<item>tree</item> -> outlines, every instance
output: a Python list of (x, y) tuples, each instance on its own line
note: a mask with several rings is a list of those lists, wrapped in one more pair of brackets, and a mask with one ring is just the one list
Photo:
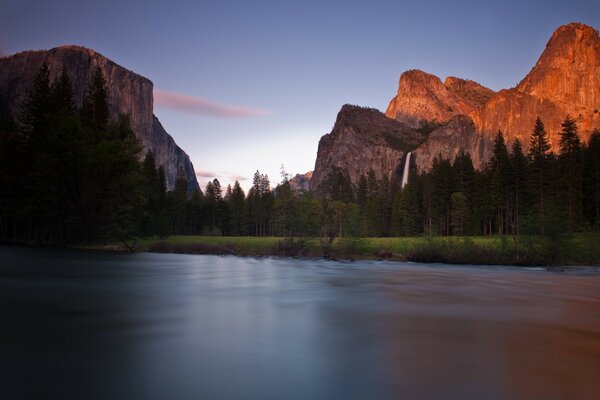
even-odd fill
[(274, 227), (274, 233), (284, 236), (293, 236), (293, 233), (291, 229), (292, 215), (294, 211), (295, 201), (296, 199), (286, 175), (284, 175), (281, 183), (276, 187), (274, 195), (273, 213)]
[(600, 130), (596, 129), (591, 135), (587, 146), (585, 152), (584, 181), (584, 195), (585, 203), (584, 210), (586, 218), (590, 225), (596, 229), (600, 229)]
[(97, 68), (94, 73), (82, 105), (82, 118), (85, 125), (97, 130), (102, 131), (107, 128), (109, 120), (109, 115), (108, 92), (106, 84), (106, 80), (104, 75), (100, 68)]
[(66, 112), (70, 113), (75, 111), (75, 104), (72, 85), (66, 69), (63, 67), (61, 74), (57, 80), (51, 85), (51, 94), (50, 98), (51, 102), (51, 107), (58, 112)]
[(430, 211), (433, 224), (438, 234), (442, 235), (446, 235), (450, 234), (450, 198), (452, 191), (453, 183), (452, 168), (449, 160), (441, 157), (441, 156), (434, 158), (433, 165), (430, 173), (431, 179), (431, 191), (429, 200), (431, 207)]
[(467, 204), (465, 227), (465, 233), (476, 231), (478, 221), (474, 221), (474, 211), (477, 200), (476, 195), (477, 191), (475, 185), (475, 171), (472, 160), (471, 155), (467, 152), (460, 150), (454, 160), (452, 165), (453, 185), (454, 192), (461, 192), (465, 196)]
[(544, 125), (539, 116), (536, 120), (530, 140), (530, 144), (528, 152), (529, 162), (529, 181), (528, 186), (531, 191), (535, 210), (540, 229), (540, 233), (544, 234), (545, 226), (545, 214), (546, 204), (548, 201), (550, 184), (549, 180), (550, 147)]
[(519, 235), (520, 231), (520, 222), (521, 218), (525, 213), (527, 198), (527, 182), (528, 164), (527, 159), (523, 152), (521, 142), (517, 138), (513, 144), (510, 156), (510, 175), (508, 188), (509, 192), (509, 222), (513, 235)]
[(262, 174), (257, 170), (255, 174), (254, 173), (253, 184), (248, 195), (248, 201), (250, 214), (253, 224), (253, 231), (256, 236), (264, 236), (268, 234), (271, 211), (273, 200), (270, 188), (270, 182), (268, 176)]
[[(44, 138), (40, 137), (48, 126), (47, 119), (52, 110), (52, 102), (50, 75), (48, 64), (44, 61), (34, 80), (32, 89), (29, 93), (23, 105), (21, 124), (21, 131), (28, 144), (37, 139), (41, 143)], [(32, 149), (33, 153), (39, 149)]]
[(465, 225), (467, 220), (468, 210), (467, 197), (461, 192), (454, 192), (451, 196), (450, 203), (451, 201), (451, 221), (452, 233), (455, 235), (463, 235), (465, 231)]
[(382, 194), (385, 190), (380, 184), (381, 182), (377, 179), (373, 169), (370, 169), (367, 175), (366, 182), (367, 180), (366, 191), (366, 204), (364, 208), (364, 215), (366, 223), (366, 233), (371, 236), (381, 236), (383, 233), (383, 226), (382, 222), (385, 214)]
[(401, 190), (397, 191), (395, 195), (393, 208), (394, 212), (393, 217), (393, 224), (395, 233), (406, 236), (410, 236), (418, 234), (421, 230), (422, 214), (420, 207), (421, 202), (422, 188), (420, 184), (420, 177), (412, 172), (408, 182)]
[(561, 174), (560, 178), (561, 186), (563, 190), (565, 200), (564, 205), (566, 209), (567, 224), (570, 231), (578, 229), (582, 208), (582, 158), (580, 140), (575, 120), (568, 116), (562, 124), (562, 129), (560, 135), (560, 147), (559, 162)]
[[(184, 234), (186, 229), (187, 199), (187, 179), (183, 168), (181, 165), (178, 170), (178, 171), (172, 196), (173, 196), (173, 215), (172, 215), (174, 231), (177, 234)], [(208, 186), (207, 188), (207, 196), (208, 194)]]
[(493, 153), (489, 167), (489, 174), (491, 185), (490, 191), (491, 195), (492, 207), (494, 208), (495, 224), (496, 231), (501, 234), (510, 233), (509, 215), (511, 211), (508, 190), (510, 175), (510, 160), (507, 148), (502, 132), (499, 131), (495, 139)]
[(231, 195), (228, 200), (231, 218), (230, 221), (230, 231), (233, 236), (245, 235), (247, 232), (247, 221), (245, 209), (245, 194), (238, 181), (236, 180), (232, 189)]

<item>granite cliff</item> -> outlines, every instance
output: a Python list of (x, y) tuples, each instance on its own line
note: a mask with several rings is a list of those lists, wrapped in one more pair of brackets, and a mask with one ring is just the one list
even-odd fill
[[(360, 175), (372, 168), (378, 177), (401, 177), (405, 152), (412, 151), (412, 163), (420, 170), (429, 170), (434, 158), (440, 155), (452, 159), (461, 149), (470, 152), (475, 168), (482, 168), (491, 156), (494, 138), (498, 131), (503, 131), (509, 146), (518, 138), (526, 150), (535, 119), (540, 116), (544, 122), (553, 151), (558, 152), (560, 125), (568, 115), (576, 119), (582, 139), (587, 141), (592, 131), (600, 126), (600, 38), (597, 30), (581, 23), (572, 23), (558, 28), (551, 37), (538, 61), (526, 77), (515, 87), (497, 93), (475, 82), (449, 76), (444, 82), (436, 76), (417, 70), (410, 70), (401, 75), (396, 96), (391, 101), (384, 115), (380, 114), (368, 124), (359, 124), (361, 129), (355, 129), (340, 116), (347, 111), (344, 106), (331, 133), (321, 138), (311, 188), (316, 190), (325, 177), (337, 170), (343, 171), (352, 184), (356, 184)], [(392, 125), (394, 141), (404, 142), (402, 146), (391, 145), (384, 134)]]
[(163, 165), (165, 169), (168, 189), (173, 189), (179, 167), (183, 167), (187, 177), (189, 192), (199, 188), (193, 166), (188, 156), (165, 130), (153, 113), (153, 84), (150, 80), (120, 66), (93, 50), (77, 46), (62, 46), (45, 51), (26, 51), (0, 58), (0, 96), (7, 101), (8, 111), (14, 118), (18, 118), (22, 104), (31, 88), (35, 77), (44, 61), (48, 64), (51, 79), (56, 78), (65, 67), (72, 82), (76, 104), (81, 105), (90, 79), (96, 68), (100, 68), (105, 75), (108, 87), (110, 115), (114, 118), (121, 114), (129, 115), (132, 127), (144, 149), (144, 153), (149, 150), (153, 151), (158, 165)]
[(331, 133), (324, 135), (319, 142), (318, 153), (314, 172), (310, 181), (310, 189), (318, 191), (321, 186), (328, 178), (332, 172), (339, 172), (353, 184), (357, 183), (361, 175), (365, 175), (372, 169), (378, 179), (386, 178), (393, 180), (402, 175), (402, 171), (399, 167), (406, 152), (416, 148), (419, 144), (423, 143), (431, 129), (429, 125), (415, 128), (387, 117), (382, 113), (375, 109), (349, 105), (344, 105), (339, 112), (334, 126)]
[(572, 23), (558, 28), (551, 37), (537, 63), (522, 81), (514, 88), (501, 91), (483, 106), (480, 111), (472, 115), (478, 131), (485, 135), (493, 135), (499, 130), (504, 133), (509, 143), (518, 138), (527, 146), (535, 119), (539, 116), (544, 122), (553, 151), (558, 151), (560, 125), (567, 115), (576, 119), (583, 140), (587, 141), (594, 128), (600, 127), (600, 38), (597, 30), (584, 24)]
[(402, 74), (399, 81), (397, 94), (391, 101), (384, 115), (412, 127), (420, 127), (425, 124), (432, 123), (443, 124), (455, 116), (468, 114), (473, 111), (492, 96), (494, 92), (474, 82), (451, 77), (444, 83), (437, 76), (418, 70), (410, 70)]
[(298, 192), (305, 192), (309, 190), (310, 184), (311, 179), (313, 175), (313, 171), (309, 171), (304, 174), (297, 174), (289, 180), (290, 186), (292, 189)]

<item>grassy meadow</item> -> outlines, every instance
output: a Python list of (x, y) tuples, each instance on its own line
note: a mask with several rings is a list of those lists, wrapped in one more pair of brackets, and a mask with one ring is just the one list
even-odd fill
[(336, 238), (330, 247), (324, 239), (312, 238), (301, 241), (297, 238), (269, 237), (193, 236), (189, 235), (171, 236), (163, 239), (151, 238), (139, 240), (137, 246), (138, 251), (174, 253), (235, 255), (246, 256), (272, 256), (345, 259), (376, 259), (407, 260), (419, 262), (438, 262), (458, 264), (550, 265), (600, 265), (600, 233), (580, 233), (569, 235), (561, 235), (556, 237), (534, 236), (461, 236), (442, 237), (436, 236), (360, 238)]

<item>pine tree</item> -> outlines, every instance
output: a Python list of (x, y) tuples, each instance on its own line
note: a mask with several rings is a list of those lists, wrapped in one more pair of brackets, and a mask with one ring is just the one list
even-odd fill
[(434, 159), (430, 174), (431, 178), (431, 215), (434, 226), (438, 234), (442, 235), (446, 235), (450, 234), (450, 197), (452, 192), (453, 184), (452, 168), (449, 160), (440, 156)]
[(70, 113), (75, 111), (75, 104), (73, 90), (70, 78), (69, 77), (66, 68), (63, 67), (61, 74), (57, 80), (51, 85), (51, 100), (52, 108), (58, 112), (63, 112)]
[(576, 121), (568, 116), (562, 124), (562, 128), (560, 136), (560, 147), (559, 162), (561, 174), (561, 187), (564, 193), (567, 222), (569, 230), (573, 231), (578, 229), (582, 208), (582, 194), (583, 190), (582, 183), (582, 160), (580, 140), (577, 128)]
[(544, 125), (539, 116), (536, 120), (533, 131), (531, 135), (528, 153), (529, 161), (529, 180), (528, 187), (530, 188), (534, 207), (540, 229), (540, 233), (544, 234), (545, 230), (545, 220), (546, 208), (550, 195), (549, 191), (550, 183), (549, 168), (550, 170), (550, 154), (549, 156), (550, 147)]
[(186, 227), (187, 201), (187, 179), (183, 167), (180, 165), (177, 175), (173, 192), (173, 223), (175, 234), (184, 234)]
[[(27, 142), (38, 139), (42, 143), (45, 138), (41, 137), (48, 125), (47, 119), (52, 110), (52, 103), (50, 74), (48, 64), (44, 61), (34, 80), (33, 87), (23, 105), (21, 124), (21, 130)], [(37, 149), (32, 150), (37, 152)]]
[(453, 192), (450, 199), (451, 207), (451, 223), (452, 231), (453, 235), (463, 235), (465, 232), (465, 227), (468, 215), (468, 208), (467, 199), (465, 195), (461, 192)]
[(520, 222), (522, 217), (525, 213), (527, 201), (527, 180), (528, 164), (527, 159), (523, 152), (521, 142), (517, 138), (513, 144), (511, 151), (510, 162), (509, 197), (509, 221), (511, 226), (511, 230), (514, 235), (519, 235), (520, 231)]
[(600, 229), (600, 130), (595, 130), (590, 137), (585, 153), (584, 180), (584, 195), (585, 203), (584, 210), (586, 219), (594, 229)]
[(420, 209), (421, 195), (422, 189), (420, 185), (420, 177), (411, 172), (408, 182), (403, 189), (396, 192), (394, 200), (393, 213), (394, 211), (393, 220), (394, 230), (396, 234), (407, 236), (412, 236), (420, 233), (422, 218), (422, 214)]
[(367, 175), (367, 188), (366, 192), (367, 196), (367, 200), (364, 213), (366, 222), (367, 232), (370, 236), (381, 236), (383, 232), (383, 227), (382, 223), (385, 214), (382, 194), (386, 189), (381, 186), (372, 168)]
[(85, 125), (100, 131), (106, 130), (109, 120), (109, 115), (108, 92), (106, 80), (104, 75), (100, 68), (97, 68), (94, 73), (82, 105), (82, 118)]
[(253, 228), (255, 236), (266, 236), (269, 232), (269, 228), (271, 209), (273, 201), (272, 194), (270, 188), (270, 182), (268, 176), (262, 174), (257, 170), (254, 175), (253, 180), (253, 184), (248, 195), (248, 199), (249, 209), (253, 224)]
[(475, 225), (477, 224), (473, 220), (473, 214), (477, 199), (476, 200), (475, 175), (475, 171), (471, 157), (469, 153), (462, 150), (461, 149), (453, 161), (452, 168), (453, 181), (454, 185), (453, 188), (454, 192), (460, 192), (465, 196), (467, 205), (465, 227), (465, 234), (476, 230)]
[(245, 235), (247, 232), (247, 222), (245, 210), (245, 194), (238, 181), (236, 180), (232, 189), (231, 195), (229, 198), (229, 206), (231, 218), (230, 227), (231, 225), (231, 234), (235, 236)]

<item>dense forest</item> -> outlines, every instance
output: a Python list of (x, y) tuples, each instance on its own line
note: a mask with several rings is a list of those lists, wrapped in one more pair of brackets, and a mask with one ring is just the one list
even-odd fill
[(560, 131), (560, 150), (557, 155), (551, 152), (543, 122), (539, 119), (532, 128), (530, 146), (526, 150), (518, 140), (508, 148), (500, 131), (496, 136), (492, 158), (482, 171), (475, 170), (469, 154), (461, 152), (452, 160), (436, 157), (431, 171), (424, 173), (411, 171), (407, 185), (401, 189), (396, 181), (377, 180), (372, 171), (353, 187), (341, 171), (334, 172), (317, 193), (294, 191), (283, 168), (280, 182), (273, 189), (268, 177), (256, 171), (250, 191), (245, 194), (239, 183), (223, 188), (217, 179), (210, 181), (203, 190), (188, 194), (185, 174), (180, 170), (173, 191), (167, 191), (164, 168), (156, 165), (153, 153), (141, 154), (142, 149), (130, 127), (127, 115), (114, 120), (109, 117), (105, 78), (99, 70), (93, 75), (81, 108), (76, 107), (71, 83), (65, 70), (54, 82), (50, 80), (48, 66), (43, 64), (17, 121), (11, 118), (4, 98), (0, 111), (0, 241), (5, 242), (62, 245), (78, 243), (104, 243), (119, 241), (127, 245), (136, 237), (164, 237), (175, 234), (282, 236), (295, 239), (299, 245), (316, 236), (332, 241), (340, 236), (489, 235), (551, 234), (600, 229), (600, 132), (594, 131), (588, 143), (581, 143), (576, 121), (567, 116)]

